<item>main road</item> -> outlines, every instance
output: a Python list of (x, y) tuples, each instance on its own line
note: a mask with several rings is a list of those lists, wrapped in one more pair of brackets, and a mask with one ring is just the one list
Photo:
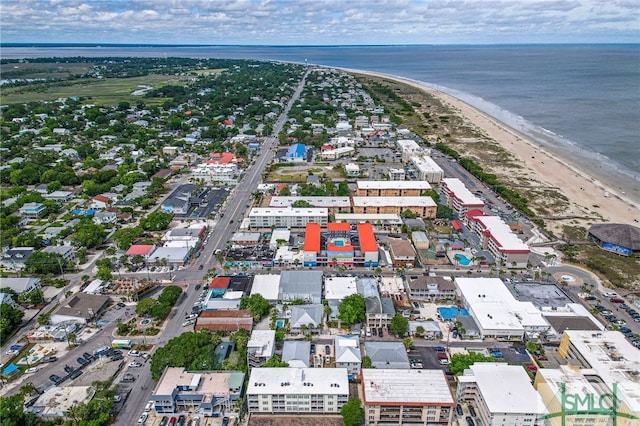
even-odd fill
[[(275, 124), (272, 135), (266, 138), (253, 163), (249, 166), (235, 189), (231, 191), (222, 209), (217, 222), (202, 252), (206, 259), (201, 262), (203, 270), (214, 265), (217, 260), (215, 256), (215, 250), (224, 248), (231, 237), (236, 225), (243, 217), (252, 196), (262, 178), (262, 174), (273, 157), (275, 148), (278, 143), (278, 135), (282, 129), (292, 106), (299, 97), (305, 85), (307, 72), (303, 77)], [(145, 405), (149, 399), (155, 384), (151, 377), (150, 370), (146, 365), (139, 373), (135, 386), (122, 410), (118, 414), (116, 425), (131, 425), (143, 411)], [(187, 287), (186, 294), (183, 294), (167, 320), (165, 325), (155, 342), (154, 347), (159, 347), (165, 344), (172, 338), (180, 334), (184, 331), (182, 323), (186, 313), (190, 313), (192, 305), (197, 299), (199, 291), (191, 291), (191, 287)], [(181, 280), (190, 281), (197, 277), (202, 278), (203, 272), (198, 269), (191, 267), (176, 272), (176, 281)]]

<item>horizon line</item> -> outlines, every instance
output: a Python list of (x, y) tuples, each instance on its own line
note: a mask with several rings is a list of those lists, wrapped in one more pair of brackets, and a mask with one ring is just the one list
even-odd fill
[(203, 44), (199, 43), (195, 44), (187, 43), (120, 43), (110, 42), (106, 43), (94, 42), (79, 43), (77, 42), (0, 42), (0, 47), (126, 47), (234, 47), (312, 47), (316, 48), (323, 47), (376, 47), (429, 46), (434, 47), (457, 46), (558, 46), (597, 45), (640, 45), (640, 42), (534, 42), (512, 43), (402, 43), (380, 44)]

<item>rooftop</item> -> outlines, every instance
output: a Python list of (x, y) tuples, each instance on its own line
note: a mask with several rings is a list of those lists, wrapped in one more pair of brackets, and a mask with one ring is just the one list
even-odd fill
[[(430, 197), (426, 196), (419, 196), (375, 197), (370, 196), (366, 197), (360, 197), (354, 196), (352, 199), (354, 207), (383, 207), (387, 206), (402, 207), (435, 207), (436, 205), (435, 201)], [(389, 181), (392, 182), (408, 182), (406, 181)]]
[(345, 297), (357, 293), (356, 277), (330, 277), (325, 279), (325, 298), (328, 299), (341, 300)]
[(261, 294), (265, 299), (270, 300), (277, 300), (279, 292), (280, 284), (280, 276), (274, 274), (262, 275), (264, 274), (259, 274), (254, 277), (252, 289), (250, 294)]
[(529, 246), (522, 241), (513, 233), (508, 225), (498, 216), (477, 216), (475, 219), (483, 225), (484, 229), (488, 231), (491, 237), (496, 243), (500, 251), (514, 251), (529, 252)]
[(247, 395), (275, 394), (298, 395), (296, 394), (349, 395), (348, 371), (344, 368), (257, 368), (252, 369), (247, 389)]
[(369, 190), (372, 189), (391, 189), (396, 190), (413, 189), (417, 189), (421, 191), (427, 191), (431, 189), (431, 185), (426, 181), (371, 181), (357, 180), (357, 189)]
[(443, 178), (441, 182), (444, 187), (446, 187), (449, 192), (449, 195), (459, 200), (460, 204), (464, 206), (484, 206), (485, 202), (470, 192), (461, 180), (457, 178)]
[(414, 369), (400, 372), (396, 369), (376, 369), (362, 369), (362, 380), (365, 405), (411, 405), (416, 406), (435, 405), (454, 406), (455, 401), (449, 387), (447, 378), (442, 370)]

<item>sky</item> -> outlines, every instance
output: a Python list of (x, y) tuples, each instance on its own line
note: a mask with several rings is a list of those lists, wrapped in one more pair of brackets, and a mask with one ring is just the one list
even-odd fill
[(380, 44), (481, 44), (524, 43), (640, 43), (640, 0), (346, 0), (0, 0), (0, 42), (5, 43), (78, 43), (256, 45), (357, 45)]

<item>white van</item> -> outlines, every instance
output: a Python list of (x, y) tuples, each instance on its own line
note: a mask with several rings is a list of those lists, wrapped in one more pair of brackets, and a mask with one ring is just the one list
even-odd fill
[(371, 331), (370, 327), (366, 327), (366, 337), (371, 337)]

